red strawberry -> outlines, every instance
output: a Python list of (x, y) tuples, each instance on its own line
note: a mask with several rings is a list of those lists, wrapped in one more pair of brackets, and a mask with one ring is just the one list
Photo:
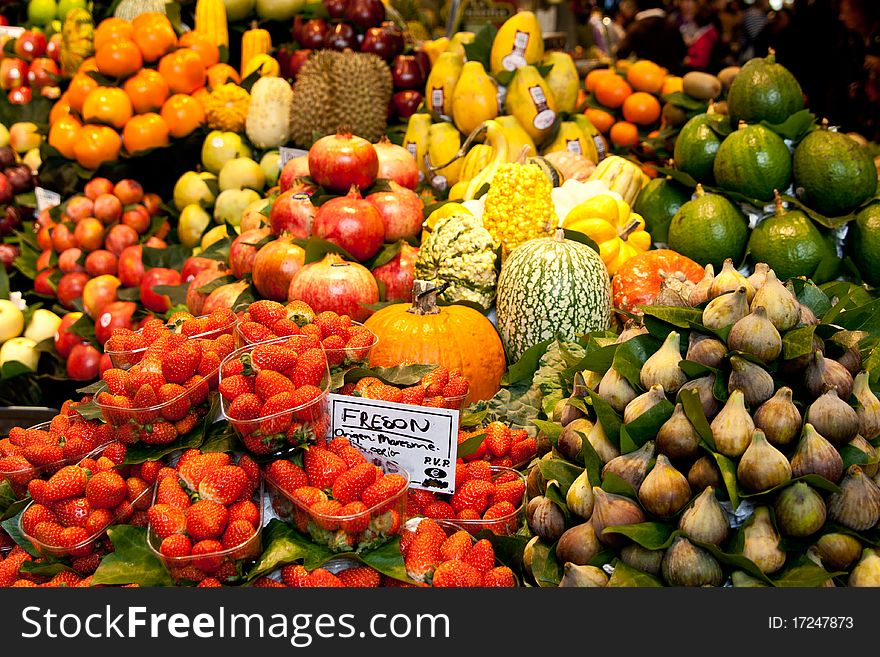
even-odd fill
[(337, 576), (347, 588), (376, 588), (380, 586), (381, 578), (381, 574), (372, 568), (367, 566), (362, 566), (343, 570)]
[(198, 491), (201, 499), (214, 501), (227, 506), (240, 499), (243, 495), (248, 486), (248, 479), (243, 469), (237, 466), (226, 465), (210, 471), (201, 481), (198, 486)]
[[(476, 450), (472, 453), (463, 457), (466, 462), (474, 461), (483, 459), (488, 451), (487, 448), (485, 438), (484, 438)], [(479, 434), (459, 431), (457, 443), (460, 444)], [(481, 429), (478, 433), (484, 433)]]
[(402, 398), (402, 391), (394, 386), (389, 385), (382, 383), (371, 385), (365, 392), (363, 396), (372, 399), (397, 403), (400, 403)]
[(158, 403), (162, 405), (160, 412), (161, 416), (166, 420), (174, 422), (180, 420), (187, 415), (190, 409), (191, 405), (189, 397), (185, 388), (179, 384), (169, 383), (162, 386), (157, 393)]
[(156, 498), (157, 504), (167, 504), (180, 509), (187, 509), (191, 504), (190, 498), (187, 494), (181, 487), (176, 476), (172, 477), (166, 477), (159, 480)]
[(209, 473), (222, 467), (230, 465), (231, 459), (229, 454), (222, 452), (212, 452), (202, 453), (198, 450), (193, 449), (184, 454), (178, 462), (177, 467), (179, 475), (191, 489), (196, 490), (202, 481)]
[(469, 381), (456, 372), (452, 372), (450, 375), (449, 382), (444, 386), (441, 394), (445, 399), (463, 397), (467, 395), (469, 391)]
[(260, 370), (272, 370), (277, 372), (281, 372), (290, 369), (296, 364), (298, 357), (297, 352), (291, 348), (282, 344), (267, 344), (256, 346), (251, 353), (251, 361), (254, 367)]
[(282, 567), (280, 574), (283, 582), (290, 587), (304, 587), (308, 578), (308, 572), (301, 564), (295, 564)]
[(55, 515), (62, 526), (67, 527), (74, 526), (85, 527), (87, 522), (88, 517), (92, 511), (92, 507), (87, 499), (82, 497), (76, 498), (69, 498), (56, 503), (53, 508)]
[(498, 587), (516, 587), (516, 579), (511, 569), (505, 566), (498, 566), (482, 574), (481, 586), (493, 588)]
[(471, 480), (465, 482), (456, 491), (453, 495), (450, 501), (453, 508), (457, 513), (466, 508), (472, 509), (481, 514), (488, 508), (488, 501), (494, 490), (494, 485), (490, 482), (479, 480)]
[(284, 306), (276, 301), (266, 300), (260, 300), (253, 303), (248, 307), (248, 311), (253, 321), (257, 322), (267, 327), (271, 327), (278, 320), (286, 317), (286, 310)]
[(361, 500), (369, 507), (373, 508), (394, 497), (407, 486), (407, 482), (404, 476), (397, 474), (386, 474), (378, 479), (364, 490)]
[(184, 418), (173, 423), (179, 437), (185, 435), (192, 431), (198, 425), (200, 420), (204, 414), (203, 410), (191, 410)]
[(327, 362), (326, 357), (322, 349), (318, 348), (311, 348), (304, 351), (300, 356), (295, 367), (290, 372), (291, 381), (298, 387), (308, 385), (320, 387), (327, 367)]
[(214, 573), (222, 566), (225, 558), (221, 553), (223, 550), (223, 546), (218, 540), (210, 539), (205, 539), (199, 541), (193, 545), (192, 551), (193, 561), (193, 565), (200, 570), (206, 573)]
[(504, 501), (509, 502), (514, 509), (520, 506), (526, 487), (525, 483), (520, 479), (504, 483), (496, 484), (494, 493), (491, 502), (494, 505)]
[(266, 576), (260, 576), (250, 585), (254, 588), (287, 588), (287, 586), (281, 582)]
[[(223, 586), (219, 580), (214, 577), (207, 577), (196, 585), (196, 588), (219, 588)], [(256, 586), (256, 583), (253, 585)]]
[(425, 388), (419, 385), (418, 385), (405, 388), (400, 391), (401, 392), (399, 402), (401, 403), (413, 405), (420, 405), (423, 403), (425, 396)]
[(174, 534), (182, 534), (186, 529), (186, 514), (182, 509), (166, 504), (154, 504), (147, 512), (149, 522), (153, 531), (161, 538), (165, 538)]
[(482, 460), (474, 461), (465, 466), (466, 476), (466, 480), (480, 480), (492, 482), (493, 480), (493, 476), (490, 464)]
[(195, 340), (187, 340), (179, 346), (163, 353), (161, 360), (162, 374), (167, 382), (182, 384), (194, 375), (197, 371), (201, 356), (201, 350), (199, 342)]
[(266, 475), (273, 483), (284, 491), (290, 493), (298, 488), (309, 485), (309, 481), (304, 471), (297, 465), (285, 459), (274, 461), (267, 466)]
[(297, 405), (297, 401), (295, 397), (295, 393), (289, 392), (281, 392), (267, 399), (262, 406), (260, 412), (260, 417), (265, 419), (260, 422), (260, 430), (264, 435), (268, 435), (287, 432), (294, 417), (291, 409)]
[(333, 335), (339, 336), (344, 339), (348, 339), (348, 328), (344, 323), (342, 319), (337, 313), (330, 311), (323, 311), (315, 316), (313, 323), (321, 329), (321, 333), (324, 338)]
[(144, 511), (148, 509), (151, 502), (149, 494), (147, 492), (151, 487), (141, 478), (132, 476), (125, 480), (127, 492), (126, 499), (138, 510)]
[(219, 370), (222, 360), (221, 354), (212, 350), (206, 351), (207, 347), (203, 347), (201, 358), (197, 370), (197, 374), (204, 376), (210, 376)]
[(261, 479), (261, 472), (260, 467), (249, 455), (242, 455), (239, 459), (237, 465), (244, 470), (248, 480), (248, 497), (259, 486)]
[(229, 508), (229, 521), (230, 525), (235, 521), (240, 520), (244, 520), (248, 522), (255, 528), (260, 525), (260, 512), (257, 506), (250, 500), (242, 500), (233, 504)]
[(305, 471), (312, 486), (321, 489), (331, 488), (336, 479), (340, 474), (348, 469), (343, 459), (324, 448), (316, 447), (311, 447), (305, 451), (304, 459)]
[(164, 538), (161, 543), (159, 551), (164, 556), (170, 558), (180, 558), (189, 556), (192, 552), (192, 542), (186, 535), (175, 533)]
[(133, 409), (139, 409), (133, 414), (136, 421), (141, 424), (148, 424), (159, 416), (158, 412), (155, 408), (158, 404), (158, 397), (156, 391), (150, 384), (144, 384), (138, 388), (131, 405)]
[(511, 432), (508, 426), (496, 421), (486, 426), (484, 430), (486, 434), (485, 444), (491, 456), (500, 457), (506, 456), (509, 452), (511, 447)]
[(442, 561), (455, 560), (462, 560), (470, 550), (473, 544), (473, 540), (469, 533), (463, 530), (459, 530), (446, 539), (440, 548), (439, 554)]
[(65, 528), (57, 522), (49, 521), (43, 521), (36, 524), (34, 530), (33, 537), (39, 541), (47, 545), (61, 547), (63, 542), (62, 539), (62, 534)]
[(163, 420), (158, 420), (145, 427), (147, 431), (141, 438), (145, 444), (156, 445), (163, 445), (168, 444), (177, 439), (178, 433), (174, 424)]
[(518, 465), (529, 462), (537, 453), (536, 438), (528, 437), (513, 444), (510, 451), (510, 457), (514, 465)]
[(271, 332), (279, 337), (284, 337), (298, 335), (301, 333), (300, 327), (293, 321), (283, 317), (274, 323), (271, 328)]
[(64, 458), (65, 454), (63, 448), (57, 444), (56, 440), (51, 438), (45, 441), (35, 442), (23, 448), (23, 455), (33, 466), (43, 466), (58, 462)]
[(363, 502), (357, 500), (345, 504), (338, 512), (338, 516), (349, 516), (349, 518), (340, 521), (340, 528), (348, 534), (358, 534), (364, 532), (369, 526), (371, 518), (367, 507)]
[(124, 370), (115, 368), (110, 368), (104, 372), (101, 378), (105, 382), (110, 393), (114, 395), (126, 395), (131, 394), (132, 390), (130, 386), (130, 376), (128, 372)]
[(301, 327), (302, 327), (314, 321), (316, 315), (310, 306), (302, 301), (296, 300), (287, 302), (285, 307), (286, 317), (297, 323)]
[(158, 391), (159, 388), (166, 383), (160, 369), (155, 371), (141, 368), (133, 369), (129, 372), (130, 376), (130, 390), (135, 392), (145, 385), (150, 386), (154, 391)]
[(254, 378), (240, 374), (236, 374), (231, 376), (224, 376), (220, 381), (218, 388), (222, 397), (228, 401), (232, 401), (241, 394), (254, 392)]
[[(442, 529), (430, 520), (422, 520), (414, 536), (408, 542), (405, 557), (405, 565), (407, 572), (411, 578), (421, 581), (433, 571), (437, 564), (441, 561), (439, 552), (442, 544), (446, 540), (446, 536)], [(421, 528), (426, 523), (430, 523), (432, 527)]]
[(366, 462), (366, 459), (362, 453), (356, 448), (350, 445), (342, 447), (339, 451), (339, 455), (346, 463), (347, 467), (352, 468), (359, 464)]
[(226, 414), (230, 419), (237, 420), (252, 420), (259, 417), (262, 404), (262, 400), (255, 393), (244, 393), (235, 398), (229, 405), (226, 410)]
[(237, 328), (239, 332), (244, 338), (246, 343), (252, 344), (264, 341), (276, 337), (268, 328), (257, 322), (250, 321), (240, 323)]
[(343, 364), (345, 357), (345, 341), (340, 336), (332, 335), (322, 340), (322, 346), (327, 357), (328, 363), (331, 368), (339, 366)]
[(255, 392), (259, 399), (264, 402), (275, 395), (284, 392), (295, 392), (296, 386), (292, 381), (282, 374), (278, 372), (270, 370), (262, 370), (255, 376), (254, 387)]
[(332, 452), (339, 455), (343, 447), (347, 447), (351, 446), (349, 439), (344, 436), (337, 436), (328, 443), (326, 447)]
[(186, 516), (186, 531), (193, 539), (198, 541), (217, 538), (221, 536), (226, 527), (229, 515), (228, 511), (222, 504), (209, 500), (198, 500), (188, 510)]
[(228, 360), (221, 365), (221, 377), (226, 378), (230, 377), (244, 373), (245, 368), (243, 362), (238, 358)]
[(489, 572), (495, 565), (495, 556), (493, 548), (490, 542), (486, 539), (479, 539), (471, 548), (465, 557), (464, 561), (473, 566), (481, 573)]
[(408, 499), (415, 501), (419, 508), (423, 509), (437, 500), (436, 495), (432, 492), (420, 489), (412, 489), (408, 491)]
[(423, 515), (428, 518), (439, 519), (451, 519), (456, 517), (454, 509), (447, 502), (439, 501), (435, 501), (426, 506), (423, 510)]
[[(97, 569), (102, 561), (104, 555), (98, 552), (95, 552), (89, 555), (72, 559), (71, 566), (78, 574), (92, 575)], [(75, 586), (89, 587), (91, 578), (87, 576), (84, 580)]]
[(340, 515), (340, 510), (344, 507), (339, 501), (330, 499), (328, 500), (320, 501), (310, 506), (310, 512), (315, 523), (320, 527), (328, 531), (334, 531), (339, 528), (339, 521), (335, 518)]
[(317, 568), (308, 574), (305, 586), (310, 588), (327, 587), (343, 587), (345, 586), (339, 578), (322, 568)]
[(124, 479), (114, 470), (97, 472), (88, 481), (85, 493), (89, 501), (94, 508), (104, 508), (111, 509), (116, 507), (127, 499), (128, 488)]
[(124, 462), (127, 451), (126, 446), (121, 443), (115, 442), (106, 446), (102, 452), (101, 455), (107, 458), (117, 465), (121, 465)]
[(346, 344), (346, 357), (349, 362), (358, 363), (365, 361), (369, 357), (370, 348), (375, 345), (377, 340), (375, 334), (365, 328), (354, 326), (349, 330), (350, 336)]
[(140, 465), (140, 477), (149, 484), (154, 484), (157, 480), (157, 476), (159, 472), (165, 465), (160, 461), (146, 461)]
[(94, 549), (94, 540), (89, 540), (88, 532), (82, 527), (65, 527), (60, 534), (60, 546), (66, 549), (71, 557), (82, 557), (91, 553)]
[(425, 375), (422, 379), (420, 383), (426, 390), (426, 397), (430, 397), (441, 396), (443, 389), (449, 381), (449, 372), (447, 368), (443, 366), (439, 366), (434, 370)]
[(489, 463), (494, 466), (497, 466), (505, 468), (509, 468), (514, 464), (508, 455), (504, 457), (494, 457), (489, 459)]
[(26, 508), (21, 517), (21, 526), (26, 534), (33, 536), (37, 525), (42, 522), (58, 523), (58, 519), (51, 509), (39, 503), (33, 503)]
[(338, 500), (343, 504), (347, 504), (360, 499), (365, 489), (376, 481), (377, 473), (376, 468), (372, 465), (367, 463), (363, 463), (352, 468), (340, 474), (333, 483), (332, 490), (333, 497)]
[(307, 508), (310, 508), (319, 502), (326, 501), (327, 497), (324, 491), (313, 486), (301, 486), (290, 493), (291, 498), (298, 502)]
[[(224, 533), (221, 541), (224, 549), (229, 549), (243, 547), (255, 536), (256, 531), (253, 525), (246, 520), (236, 520), (230, 521)], [(237, 558), (234, 554), (232, 558)]]
[(483, 528), (491, 531), (496, 534), (505, 535), (512, 533), (516, 530), (519, 523), (519, 520), (516, 514), (516, 507), (508, 501), (502, 501), (494, 504), (486, 510), (483, 516)]
[(42, 497), (48, 501), (53, 502), (72, 497), (81, 497), (85, 492), (88, 478), (85, 470), (78, 466), (73, 465), (64, 467), (51, 476)]
[(466, 562), (458, 560), (449, 560), (439, 565), (433, 573), (432, 582), (432, 587), (479, 587), (481, 583), (481, 573), (473, 566)]

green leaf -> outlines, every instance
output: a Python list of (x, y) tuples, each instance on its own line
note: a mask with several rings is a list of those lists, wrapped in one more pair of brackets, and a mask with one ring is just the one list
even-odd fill
[(593, 408), (596, 414), (597, 420), (601, 425), (607, 437), (614, 445), (619, 447), (620, 443), (620, 432), (622, 425), (622, 421), (620, 417), (607, 401), (603, 399), (595, 392), (588, 389), (587, 391)]
[(637, 502), (638, 498), (637, 492), (630, 483), (612, 471), (608, 471), (603, 475), (601, 489), (607, 493), (625, 496)]
[(736, 465), (731, 459), (713, 450), (707, 446), (703, 446), (715, 460), (721, 473), (728, 495), (730, 501), (734, 510), (738, 508), (740, 496), (737, 486)]
[(201, 294), (209, 294), (218, 288), (224, 285), (236, 282), (238, 280), (233, 274), (227, 274), (229, 275), (220, 276), (205, 284), (198, 288), (196, 291)]
[(577, 371), (587, 370), (593, 372), (604, 374), (612, 365), (615, 354), (619, 345), (613, 343), (605, 346), (599, 347), (588, 352), (585, 356), (573, 369)]
[(0, 514), (3, 514), (0, 520), (6, 520), (6, 512), (9, 508), (12, 505), (16, 502), (17, 498), (8, 480), (2, 479), (0, 482)]
[(14, 542), (34, 557), (39, 557), (40, 553), (35, 548), (24, 536), (20, 531), (19, 526), (20, 518), (23, 512), (23, 508), (19, 513), (2, 521), (0, 525)]
[(602, 534), (618, 534), (626, 536), (639, 545), (650, 550), (664, 549), (670, 546), (674, 537), (676, 530), (675, 526), (657, 522), (645, 522), (634, 524), (605, 527)]
[(674, 92), (669, 94), (664, 95), (663, 99), (671, 104), (691, 112), (705, 113), (708, 108), (708, 102), (696, 99), (682, 92)]
[(328, 253), (335, 253), (340, 255), (346, 260), (353, 262), (357, 262), (356, 258), (343, 248), (326, 240), (313, 236), (308, 239), (305, 248), (305, 264), (322, 260)]
[(53, 562), (44, 562), (38, 563), (34, 561), (25, 561), (20, 568), (20, 572), (31, 574), (37, 576), (46, 577), (50, 578), (62, 572), (73, 572), (72, 569), (63, 563), (57, 561)]
[[(239, 446), (239, 442), (236, 434), (230, 423), (226, 422), (214, 422), (208, 427), (204, 433), (204, 439), (199, 448), (203, 453), (214, 452), (228, 452), (235, 451)], [(211, 413), (209, 413), (206, 420), (211, 417)]]
[(714, 440), (711, 428), (703, 410), (698, 393), (692, 389), (679, 391), (678, 399), (682, 405), (686, 416), (702, 439), (713, 449), (715, 448)]
[(583, 468), (578, 467), (560, 459), (540, 459), (538, 463), (541, 474), (547, 482), (553, 481), (557, 481), (562, 495), (564, 504), (564, 498), (575, 479), (583, 472)]
[(557, 444), (558, 438), (564, 429), (559, 423), (543, 420), (538, 420), (534, 420), (534, 424), (538, 430), (543, 432), (547, 437), (553, 447)]
[(403, 243), (403, 239), (396, 242), (390, 243), (385, 243), (376, 255), (363, 265), (371, 271), (388, 263), (398, 256), (401, 250)]
[(516, 573), (522, 573), (523, 567), (522, 559), (525, 547), (529, 540), (529, 537), (520, 535), (504, 536), (495, 534), (487, 530), (482, 530), (475, 535), (477, 539), (487, 539), (492, 543), (496, 558), (500, 563), (509, 567)]
[(815, 127), (816, 116), (806, 109), (804, 109), (788, 116), (786, 120), (779, 124), (772, 124), (766, 121), (761, 121), (761, 125), (770, 129), (784, 139), (792, 140), (796, 145), (809, 132)]
[(315, 562), (323, 563), (332, 554), (329, 550), (311, 542), (307, 537), (295, 530), (287, 524), (277, 519), (271, 519), (263, 530), (262, 540), (265, 547), (263, 553), (246, 576), (247, 581), (251, 581), (284, 565), (300, 561)]
[[(625, 425), (627, 433), (630, 438), (637, 447), (641, 447), (649, 440), (653, 440), (660, 428), (671, 416), (674, 410), (674, 406), (668, 400), (664, 399), (631, 422)], [(621, 444), (621, 450), (623, 454), (628, 452), (623, 452), (623, 447)]]
[(9, 299), (10, 289), (9, 277), (5, 267), (0, 267), (0, 299)]
[(485, 433), (480, 433), (470, 437), (461, 443), (458, 444), (456, 453), (458, 457), (462, 458), (471, 455), (477, 451), (485, 438), (487, 434)]
[(471, 429), (482, 426), (489, 413), (488, 409), (484, 409), (482, 410), (473, 412), (467, 411), (463, 412), (460, 417), (460, 426), (464, 429)]
[(608, 587), (660, 588), (664, 585), (654, 576), (634, 568), (619, 560), (614, 560), (614, 571), (608, 583)]
[(354, 383), (365, 377), (375, 377), (387, 384), (399, 386), (411, 386), (416, 384), (426, 375), (438, 367), (434, 364), (412, 364), (387, 367), (353, 368), (347, 371), (344, 379), (346, 383)]
[(877, 455), (873, 458), (858, 448), (850, 444), (847, 444), (837, 448), (843, 460), (843, 468), (844, 472), (853, 464), (863, 465), (868, 464), (872, 464), (880, 462), (880, 455)]
[(583, 433), (578, 432), (582, 439), (581, 450), (580, 457), (585, 467), (590, 484), (595, 485), (601, 482), (601, 474), (603, 463), (601, 459), (587, 438)]
[(784, 483), (767, 490), (758, 492), (748, 493), (740, 492), (740, 498), (745, 499), (767, 496), (769, 497), (785, 488), (798, 482), (803, 482), (808, 484), (812, 487), (834, 493), (840, 492), (840, 488), (835, 484), (820, 476), (815, 474), (809, 474), (791, 479)]
[(510, 386), (527, 380), (531, 381), (540, 364), (540, 360), (549, 346), (554, 340), (548, 339), (530, 347), (515, 364), (511, 365), (507, 372), (503, 376), (501, 382), (501, 386)]
[(833, 317), (828, 317), (838, 309), (836, 305), (823, 319), (823, 323), (832, 323), (845, 329), (852, 331), (865, 331), (874, 334), (880, 333), (880, 298), (860, 307), (838, 313)]
[(93, 577), (92, 584), (119, 585), (135, 583), (141, 586), (172, 586), (174, 583), (163, 563), (147, 546), (146, 528), (122, 525), (108, 528), (108, 535), (114, 547), (114, 551), (103, 558)]
[(742, 555), (730, 554), (723, 551), (717, 546), (713, 544), (701, 542), (688, 538), (693, 544), (706, 550), (711, 553), (719, 563), (741, 570), (758, 579), (772, 585), (772, 581), (750, 560)]
[(159, 248), (142, 246), (142, 261), (146, 269), (157, 267), (173, 269), (179, 272), (186, 260), (192, 253), (191, 249), (180, 244), (172, 244), (165, 247)]
[(165, 295), (169, 297), (172, 306), (181, 305), (186, 305), (186, 297), (189, 284), (187, 283), (176, 285), (160, 285), (153, 287), (153, 290), (160, 295)]
[(215, 242), (208, 246), (199, 256), (202, 257), (220, 261), (223, 262), (227, 262), (232, 241), (231, 237), (226, 237)]
[(158, 460), (174, 451), (193, 448), (199, 448), (204, 440), (205, 436), (203, 431), (194, 430), (190, 433), (178, 438), (171, 443), (163, 445), (148, 445), (140, 442), (133, 445), (129, 445), (126, 451), (125, 464), (136, 464), (145, 462)]
[(400, 548), (400, 536), (374, 549), (365, 551), (358, 554), (351, 553), (344, 555), (359, 560), (383, 574), (394, 579), (406, 582), (412, 581), (407, 574), (402, 554)]
[(658, 350), (660, 343), (657, 339), (649, 335), (639, 335), (619, 345), (615, 354), (612, 366), (636, 391), (643, 390), (640, 380), (640, 373), (644, 364), (651, 355)]
[(493, 24), (487, 22), (477, 33), (472, 43), (464, 44), (464, 48), (467, 61), (478, 61), (482, 63), (485, 70), (490, 70), (490, 54), (493, 42), (498, 30)]
[(841, 572), (829, 573), (819, 565), (809, 560), (806, 556), (802, 556), (793, 563), (786, 566), (786, 568), (772, 580), (774, 585), (781, 588), (813, 588), (820, 587), (831, 578), (846, 574)]
[(656, 318), (668, 324), (685, 329), (690, 329), (694, 323), (700, 323), (702, 316), (702, 311), (695, 308), (688, 308), (668, 306), (645, 306), (641, 308), (644, 316)]
[(557, 587), (562, 577), (562, 567), (556, 557), (555, 550), (555, 544), (551, 546), (547, 545), (544, 541), (540, 540), (534, 544), (532, 552), (532, 572), (535, 580), (540, 587)]
[(793, 279), (789, 282), (792, 286), (798, 301), (811, 309), (816, 317), (821, 317), (827, 313), (831, 307), (830, 299), (822, 290), (811, 281), (807, 281), (802, 279)]
[(657, 167), (657, 171), (659, 175), (666, 176), (672, 179), (682, 185), (691, 189), (695, 188), (697, 184), (697, 181), (689, 175), (680, 170), (664, 167)]
[[(6, 506), (0, 515), (0, 522), (19, 515), (32, 501), (28, 494), (22, 499), (18, 500), (14, 500)], [(10, 486), (9, 492), (12, 493)], [(9, 483), (4, 480), (4, 483)]]
[(783, 336), (782, 344), (783, 348), (783, 360), (790, 360), (813, 352), (813, 339), (815, 332), (815, 326), (812, 325), (799, 328), (786, 332)]

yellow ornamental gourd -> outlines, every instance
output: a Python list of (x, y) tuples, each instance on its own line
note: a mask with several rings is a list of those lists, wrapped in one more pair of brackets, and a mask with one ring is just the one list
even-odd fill
[(272, 46), (271, 37), (268, 31), (257, 27), (257, 23), (253, 22), (251, 28), (243, 33), (241, 44), (241, 72), (243, 77), (256, 69), (256, 66), (251, 66), (251, 60), (260, 55), (268, 54)]
[(604, 193), (593, 197), (573, 208), (564, 219), (562, 227), (586, 235), (599, 245), (601, 257), (611, 275), (615, 274), (622, 264), (651, 247), (651, 236), (645, 229), (645, 220), (639, 215), (631, 212), (630, 206), (625, 202)]
[(250, 104), (250, 96), (245, 89), (233, 83), (226, 83), (219, 86), (204, 98), (203, 102), (207, 126), (211, 129), (216, 129), (239, 133), (244, 131)]
[(207, 35), (215, 45), (228, 47), (228, 28), (226, 8), (223, 0), (197, 0), (194, 14), (195, 28), (199, 33)]

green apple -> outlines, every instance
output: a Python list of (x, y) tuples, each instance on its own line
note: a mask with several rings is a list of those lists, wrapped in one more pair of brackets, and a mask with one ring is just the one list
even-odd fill
[(0, 123), (0, 147), (4, 147), (9, 145), (10, 139), (10, 135), (9, 131), (6, 126)]
[(49, 310), (40, 308), (34, 312), (28, 325), (24, 333), (24, 337), (28, 338), (37, 343), (47, 339), (53, 339), (62, 321), (60, 317)]
[(253, 12), (255, 4), (255, 0), (224, 0), (227, 16), (227, 21), (232, 22), (237, 22), (250, 16)]
[(211, 206), (215, 200), (217, 178), (214, 174), (206, 172), (199, 173), (190, 171), (183, 174), (174, 185), (173, 196), (174, 203), (178, 210), (182, 210), (187, 206), (193, 204), (204, 206)]
[(276, 150), (270, 150), (263, 155), (260, 161), (260, 165), (264, 172), (266, 179), (266, 184), (270, 187), (276, 185), (280, 175), (281, 168), (280, 153)]
[(226, 161), (219, 174), (219, 187), (221, 191), (249, 188), (260, 191), (266, 186), (266, 176), (259, 164), (249, 157), (241, 157)]
[(233, 158), (248, 158), (252, 157), (252, 151), (239, 134), (232, 132), (226, 132), (215, 130), (208, 134), (203, 144), (201, 155), (203, 165), (210, 173), (218, 174), (225, 163)]
[(6, 299), (0, 299), (0, 342), (2, 342), (21, 335), (24, 328), (24, 315), (17, 305)]
[(214, 209), (214, 221), (219, 224), (228, 223), (234, 226), (239, 226), (241, 220), (242, 214), (250, 204), (261, 199), (261, 195), (251, 189), (246, 188), (244, 189), (228, 189), (221, 192), (218, 197)]
[(257, 14), (261, 19), (270, 20), (281, 20), (285, 21), (293, 18), (305, 4), (305, 0), (256, 0), (256, 10)]
[(23, 337), (15, 337), (5, 342), (0, 349), (0, 370), (8, 362), (17, 361), (32, 371), (36, 371), (40, 353), (36, 349), (36, 342), (31, 339)]
[(58, 17), (62, 22), (70, 10), (76, 8), (86, 8), (86, 0), (59, 0), (57, 11)]
[(30, 0), (28, 7), (28, 21), (36, 25), (45, 26), (49, 24), (56, 19), (57, 13), (57, 6), (55, 0)]
[(249, 204), (242, 213), (241, 218), (241, 222), (239, 226), (242, 232), (249, 230), (258, 229), (268, 224), (268, 216), (263, 213), (267, 206), (271, 207), (272, 201), (264, 197)]
[(210, 223), (211, 219), (210, 215), (198, 204), (190, 204), (183, 208), (179, 217), (178, 230), (178, 236), (180, 243), (187, 247), (191, 248), (197, 246), (200, 242), (203, 233)]

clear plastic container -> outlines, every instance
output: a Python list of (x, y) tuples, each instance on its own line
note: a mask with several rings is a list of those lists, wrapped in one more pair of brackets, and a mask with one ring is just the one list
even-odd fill
[[(22, 516), (19, 517), (18, 528), (23, 537), (32, 543), (35, 549), (43, 555), (58, 558), (73, 556), (85, 556), (91, 553), (97, 540), (105, 534), (108, 527), (127, 519), (126, 512), (131, 513), (131, 508), (137, 505), (141, 501), (153, 495), (154, 485), (143, 490), (132, 502), (131, 506), (125, 511), (117, 512), (112, 522), (76, 545), (63, 547), (44, 543), (33, 537), (26, 532), (22, 524)], [(36, 503), (32, 501), (25, 510)]]
[[(260, 519), (254, 535), (239, 545), (215, 552), (181, 557), (169, 557), (161, 553), (160, 548), (162, 541), (154, 531), (152, 525), (148, 525), (147, 536), (147, 544), (150, 551), (161, 560), (172, 576), (177, 581), (193, 581), (194, 570), (208, 576), (217, 576), (216, 571), (221, 569), (226, 563), (233, 563), (256, 560), (262, 553), (262, 542), (261, 537), (264, 520), (264, 484), (263, 480), (251, 499), (260, 511)], [(210, 572), (198, 570), (196, 563), (200, 561), (210, 561), (217, 567)], [(158, 490), (158, 486), (152, 498), (154, 505)], [(236, 578), (228, 578), (224, 581), (229, 581)], [(235, 572), (242, 572), (239, 568)]]
[(471, 520), (454, 518), (443, 520), (459, 529), (463, 529), (474, 535), (484, 529), (497, 535), (508, 536), (515, 534), (519, 529), (525, 516), (526, 500), (525, 492), (527, 483), (526, 477), (516, 469), (500, 466), (490, 466), (493, 482), (506, 473), (511, 473), (524, 484), (523, 496), (519, 505), (514, 512), (504, 516), (490, 520), (476, 519)]
[[(235, 431), (250, 451), (259, 454), (274, 453), (284, 448), (306, 444), (326, 436), (329, 430), (329, 394), (331, 381), (330, 371), (326, 367), (321, 383), (322, 394), (317, 398), (305, 404), (270, 415), (248, 420), (233, 419), (227, 414), (231, 402), (221, 397), (221, 407), (224, 418), (229, 421)], [(298, 336), (290, 336), (239, 348), (230, 354), (222, 363), (238, 358), (243, 354), (252, 352), (255, 347), (266, 344), (282, 344)], [(254, 445), (260, 445), (262, 449), (255, 449)], [(221, 365), (221, 381), (223, 365)]]
[(400, 533), (405, 516), (410, 475), (406, 470), (393, 461), (384, 460), (379, 464), (385, 474), (400, 474), (406, 479), (406, 485), (394, 496), (358, 514), (342, 516), (332, 516), (316, 513), (292, 496), (293, 491), (286, 491), (264, 472), (274, 511), (281, 519), (292, 522), (300, 531), (309, 535), (316, 543), (327, 546), (333, 552), (355, 552), (380, 546)]

